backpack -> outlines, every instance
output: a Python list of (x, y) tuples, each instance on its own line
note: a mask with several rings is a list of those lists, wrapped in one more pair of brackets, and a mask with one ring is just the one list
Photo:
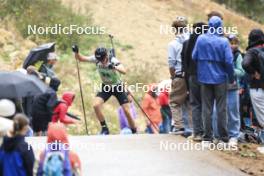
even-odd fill
[[(56, 151), (49, 150), (45, 152), (45, 156), (43, 164), (43, 170), (44, 176), (66, 176), (71, 175), (71, 169), (69, 157), (69, 152), (65, 150), (57, 151)], [(67, 163), (68, 161), (68, 165)]]
[(264, 48), (254, 48), (252, 49), (256, 52), (259, 66), (259, 70), (258, 71), (260, 72), (261, 76), (261, 80), (264, 81)]

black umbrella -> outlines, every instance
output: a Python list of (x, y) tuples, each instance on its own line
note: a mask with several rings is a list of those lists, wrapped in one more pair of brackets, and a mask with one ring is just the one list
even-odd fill
[(47, 43), (42, 45), (41, 45), (36, 48), (32, 49), (29, 54), (25, 60), (23, 64), (23, 68), (25, 68), (25, 70), (28, 66), (33, 65), (37, 62), (39, 61), (43, 61), (44, 64), (45, 62), (46, 64), (47, 60), (48, 53), (56, 51), (55, 50), (55, 43)]
[(35, 76), (31, 75), (24, 74), (20, 72), (16, 71), (17, 72), (0, 72), (0, 98), (10, 98), (10, 99), (14, 98), (14, 99), (33, 96), (43, 93), (47, 90), (48, 86)]

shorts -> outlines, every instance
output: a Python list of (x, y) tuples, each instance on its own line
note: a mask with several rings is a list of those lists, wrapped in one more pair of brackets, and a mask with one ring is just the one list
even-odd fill
[(102, 84), (101, 86), (101, 90), (97, 93), (96, 97), (100, 97), (101, 98), (106, 102), (112, 95), (115, 96), (121, 106), (122, 105), (128, 103), (129, 103), (128, 96), (126, 95), (128, 95), (124, 88), (123, 84), (112, 85), (108, 85)]

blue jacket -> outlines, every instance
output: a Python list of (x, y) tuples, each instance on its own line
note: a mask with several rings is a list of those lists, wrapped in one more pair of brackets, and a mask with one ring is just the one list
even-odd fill
[(233, 56), (231, 48), (227, 38), (223, 36), (222, 24), (222, 20), (218, 17), (215, 16), (209, 19), (209, 29), (207, 33), (199, 36), (196, 44), (193, 51), (192, 56), (193, 60), (197, 62), (197, 73), (199, 82), (206, 84), (220, 84), (228, 81), (228, 76), (231, 83), (234, 81), (233, 66)]
[(4, 137), (2, 147), (1, 145), (0, 152), (0, 176), (33, 176), (33, 168), (35, 159), (33, 151), (31, 146), (25, 142), (24, 136), (16, 136), (14, 137)]

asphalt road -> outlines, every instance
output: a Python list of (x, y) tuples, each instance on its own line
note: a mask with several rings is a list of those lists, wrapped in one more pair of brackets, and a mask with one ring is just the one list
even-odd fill
[[(78, 153), (82, 161), (83, 175), (86, 176), (178, 176), (226, 176), (239, 176), (244, 174), (211, 151), (207, 149), (203, 150), (199, 148), (195, 150), (193, 145), (187, 144), (186, 140), (181, 137), (170, 135), (111, 135), (109, 136), (74, 136), (70, 137), (70, 142), (72, 149)], [(45, 138), (35, 138), (28, 138), (29, 143), (33, 144), (33, 147), (37, 155), (44, 146)]]

